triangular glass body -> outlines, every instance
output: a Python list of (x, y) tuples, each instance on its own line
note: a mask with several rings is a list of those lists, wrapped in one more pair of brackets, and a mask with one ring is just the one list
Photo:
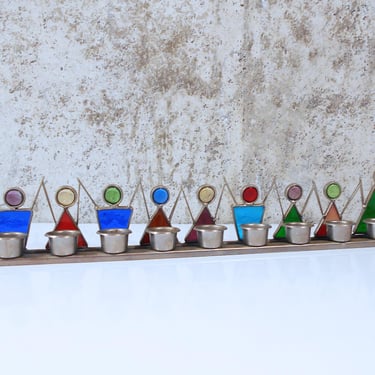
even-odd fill
[[(148, 225), (147, 225), (146, 229), (150, 227), (167, 227), (171, 226), (170, 222), (164, 212), (162, 207), (159, 207), (151, 219)], [(150, 244), (150, 240), (149, 235), (145, 230), (140, 242), (140, 245), (148, 245)]]
[(331, 201), (325, 213), (320, 222), (316, 228), (314, 234), (315, 238), (326, 238), (327, 236), (327, 231), (326, 222), (329, 221), (334, 221), (341, 220), (341, 217), (334, 201)]
[(367, 227), (365, 223), (364, 222), (365, 219), (371, 218), (375, 218), (375, 188), (373, 188), (369, 194), (368, 198), (367, 198), (365, 206), (362, 211), (360, 215), (360, 218), (356, 227), (354, 230), (355, 235), (356, 234), (365, 234), (367, 231)]
[(185, 238), (185, 242), (188, 243), (197, 243), (198, 241), (196, 229), (195, 231), (194, 228), (197, 225), (204, 225), (215, 224), (215, 221), (210, 212), (207, 206), (204, 206), (195, 222), (188, 233)]
[[(78, 230), (80, 233), (78, 237), (78, 248), (85, 248), (88, 246), (86, 241), (79, 228), (75, 221), (69, 212), (67, 208), (65, 208), (57, 223), (54, 230), (56, 231), (67, 230)], [(47, 242), (46, 249), (49, 249), (49, 242)]]
[(275, 240), (276, 239), (285, 239), (286, 237), (285, 227), (283, 225), (284, 223), (295, 222), (302, 222), (302, 218), (295, 204), (292, 204), (289, 208), (285, 215), (283, 222), (279, 225), (273, 236)]

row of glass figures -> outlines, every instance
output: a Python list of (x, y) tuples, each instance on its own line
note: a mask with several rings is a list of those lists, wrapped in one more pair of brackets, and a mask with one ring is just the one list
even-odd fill
[[(141, 183), (137, 184), (128, 206), (120, 206), (123, 196), (123, 190), (117, 185), (109, 185), (104, 189), (103, 198), (107, 206), (101, 207), (96, 203), (89, 192), (79, 179), (78, 193), (72, 186), (63, 186), (58, 189), (55, 196), (57, 204), (64, 209), (57, 221), (54, 214), (44, 181), (43, 179), (36, 193), (31, 209), (22, 208), (26, 198), (23, 190), (17, 187), (9, 189), (4, 193), (4, 200), (9, 209), (0, 211), (0, 233), (18, 232), (28, 235), (30, 228), (34, 206), (41, 191), (44, 191), (55, 225), (55, 230), (79, 230), (78, 223), (69, 212), (69, 208), (76, 204), (82, 187), (96, 208), (99, 230), (120, 229), (128, 229), (130, 224), (133, 212), (132, 203), (138, 191), (140, 190), (149, 220), (144, 233), (140, 241), (140, 245), (150, 245), (150, 239), (146, 229), (150, 227), (170, 227), (173, 214), (182, 194), (193, 222), (192, 226), (185, 238), (186, 243), (193, 244), (198, 241), (194, 226), (208, 224), (215, 224), (215, 219), (225, 188), (228, 190), (233, 201), (232, 212), (237, 235), (239, 240), (243, 240), (242, 224), (262, 223), (265, 210), (265, 203), (272, 189), (276, 191), (283, 217), (282, 221), (272, 236), (277, 240), (285, 240), (286, 233), (283, 224), (293, 222), (302, 222), (302, 215), (311, 196), (315, 194), (322, 216), (314, 232), (314, 238), (327, 238), (326, 221), (341, 220), (344, 211), (357, 193), (361, 194), (362, 209), (353, 231), (355, 235), (366, 234), (366, 228), (365, 219), (375, 218), (375, 183), (365, 199), (361, 179), (341, 213), (338, 209), (335, 202), (341, 194), (341, 186), (336, 182), (329, 182), (324, 188), (324, 193), (329, 202), (324, 212), (315, 183), (313, 183), (301, 213), (297, 208), (296, 203), (301, 199), (303, 191), (302, 187), (295, 183), (289, 185), (285, 190), (285, 196), (291, 204), (284, 213), (281, 202), (281, 198), (274, 180), (268, 192), (260, 203), (256, 203), (259, 195), (258, 188), (253, 185), (246, 186), (242, 191), (242, 204), (238, 204), (226, 180), (219, 196), (219, 201), (215, 215), (211, 214), (208, 205), (216, 198), (216, 189), (210, 185), (204, 185), (198, 188), (197, 196), (202, 205), (201, 209), (198, 215), (194, 218), (184, 190), (181, 186), (169, 217), (164, 213), (163, 206), (169, 201), (170, 195), (168, 189), (164, 186), (155, 186), (151, 192), (151, 200), (158, 207), (152, 216), (148, 211), (144, 190)], [(87, 248), (87, 243), (81, 232), (78, 238), (78, 248)]]

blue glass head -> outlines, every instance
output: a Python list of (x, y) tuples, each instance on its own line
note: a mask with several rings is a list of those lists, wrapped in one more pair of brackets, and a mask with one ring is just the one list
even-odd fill
[(154, 188), (153, 189), (151, 193), (151, 198), (153, 202), (157, 205), (162, 205), (168, 202), (169, 198), (169, 192), (167, 188), (163, 186), (158, 186)]

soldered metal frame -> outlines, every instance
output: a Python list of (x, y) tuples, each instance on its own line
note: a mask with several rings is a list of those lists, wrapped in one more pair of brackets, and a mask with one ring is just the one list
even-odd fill
[[(325, 197), (329, 200), (328, 206), (326, 208), (324, 212), (323, 213), (321, 208), (322, 216), (317, 225), (314, 231), (314, 236), (317, 236), (319, 230), (324, 223), (329, 212), (331, 208), (335, 203), (336, 199), (337, 199), (341, 196), (342, 192), (342, 188), (340, 184), (335, 181), (328, 181), (330, 182), (326, 183), (323, 189), (323, 193)], [(329, 187), (334, 184), (339, 187), (340, 192), (338, 196), (334, 198), (333, 198), (329, 196), (327, 191)], [(339, 216), (341, 220), (342, 214), (343, 213), (339, 213)], [(321, 203), (319, 202), (320, 207), (321, 207)]]
[[(4, 201), (7, 205), (9, 207), (5, 210), (2, 211), (13, 212), (15, 211), (20, 212), (25, 211), (30, 212), (30, 218), (28, 223), (26, 235), (25, 240), (25, 247), (24, 251), (26, 251), (27, 242), (29, 237), (30, 229), (33, 217), (33, 211), (41, 190), (43, 188), (46, 195), (46, 197), (50, 207), (51, 207), (50, 204), (48, 196), (46, 192), (44, 181), (43, 177), (40, 183), (36, 193), (33, 200), (32, 205), (30, 208), (21, 208), (25, 202), (26, 200), (26, 194), (24, 190), (19, 187), (12, 187), (7, 189), (4, 194)], [(23, 197), (23, 199), (21, 203), (15, 206), (9, 205), (6, 201), (5, 197), (7, 193), (12, 190), (16, 190), (20, 191)], [(53, 215), (53, 219), (55, 219), (54, 217)]]
[[(170, 192), (168, 188), (164, 185), (160, 184), (153, 187), (150, 192), (150, 198), (152, 202), (157, 208), (152, 215), (150, 215), (143, 186), (141, 182), (138, 183), (136, 190), (134, 193), (134, 196), (139, 186), (141, 191), (148, 219), (148, 221), (146, 225), (143, 233), (141, 237), (141, 241), (147, 233), (147, 230), (152, 221), (159, 211), (160, 210), (162, 211), (170, 225), (173, 214), (177, 204), (177, 201), (181, 193), (182, 189), (180, 189), (178, 196), (173, 207), (169, 216), (164, 212), (163, 206), (169, 202), (170, 198)], [(158, 189), (165, 189), (168, 195), (168, 199), (163, 203), (160, 204), (154, 201), (153, 193)]]
[[(216, 189), (213, 185), (207, 184), (203, 184), (197, 189), (196, 196), (201, 205), (199, 212), (195, 217), (191, 210), (188, 200), (184, 191), (181, 186), (180, 194), (182, 192), (188, 211), (192, 221), (192, 224), (187, 232), (185, 238), (185, 242), (188, 236), (190, 235), (197, 223), (203, 212), (207, 208), (208, 211), (208, 205), (214, 201), (216, 197), (217, 193)], [(207, 200), (203, 200), (201, 196), (201, 192), (206, 189), (212, 190), (212, 196)], [(209, 212), (212, 218), (214, 223), (216, 222), (216, 217), (217, 211), (214, 216)], [(219, 203), (220, 205), (221, 196), (219, 199)], [(178, 196), (177, 200), (180, 197)]]
[[(303, 195), (303, 189), (300, 184), (295, 183), (291, 183), (287, 185), (284, 191), (284, 194), (286, 198), (290, 203), (288, 208), (286, 212), (284, 212), (281, 201), (280, 196), (275, 182), (274, 180), (273, 185), (275, 185), (277, 195), (279, 200), (279, 204), (282, 212), (282, 220), (277, 227), (273, 235), (275, 236), (279, 231), (285, 223), (286, 218), (295, 206), (300, 216), (302, 217), (302, 212), (301, 214), (297, 207), (296, 204), (302, 197)], [(288, 194), (290, 189), (295, 186), (301, 189), (301, 194), (299, 198), (297, 199), (291, 199)]]
[[(375, 240), (370, 238), (365, 234), (357, 234), (353, 233), (350, 241), (342, 243), (333, 242), (325, 238), (317, 238), (311, 237), (309, 243), (302, 245), (294, 245), (289, 243), (284, 239), (269, 239), (266, 245), (258, 247), (251, 247), (240, 241), (224, 241), (222, 249), (204, 249), (194, 244), (178, 243), (176, 249), (166, 252), (162, 252), (151, 250), (149, 245), (142, 245), (128, 246), (128, 251), (121, 254), (106, 254), (98, 247), (88, 247), (78, 250), (75, 255), (64, 257), (58, 257), (51, 254), (47, 249), (25, 249), (22, 257), (11, 259), (0, 259), (0, 266), (11, 266), (68, 263), (76, 263), (137, 260), (150, 259), (180, 258), (250, 254), (261, 254), (285, 252), (295, 252), (306, 251), (340, 249), (375, 248)], [(371, 188), (365, 200), (361, 179), (341, 213), (341, 216), (359, 190), (364, 208), (375, 190), (375, 183)], [(292, 200), (287, 211), (283, 212), (280, 196), (274, 179), (269, 191), (263, 199), (262, 204), (266, 201), (271, 190), (275, 186), (284, 220), (296, 201)], [(307, 198), (301, 213), (301, 217), (312, 194), (316, 193), (321, 212), (323, 212), (316, 186), (314, 181), (313, 186)], [(140, 187), (144, 199), (144, 191), (141, 182), (139, 182), (131, 199), (129, 206), (115, 206), (111, 205), (102, 208), (130, 208), (136, 193)], [(31, 209), (35, 206), (37, 198), (42, 187), (46, 195), (49, 206), (51, 206), (43, 179), (35, 196)], [(171, 219), (179, 197), (182, 193), (187, 203), (187, 201), (182, 185), (168, 220)], [(235, 203), (235, 199), (226, 181), (225, 182), (219, 199), (218, 208), (225, 188), (227, 187)], [(70, 186), (63, 186), (59, 189), (65, 188), (76, 190)], [(80, 193), (81, 182), (79, 180), (78, 198)], [(89, 195), (96, 208), (100, 209), (93, 200)], [(166, 187), (158, 184), (154, 189), (160, 187)], [(328, 197), (332, 203), (334, 199)], [(61, 206), (67, 208), (65, 204)]]
[[(357, 235), (353, 234), (350, 242), (339, 243), (323, 239), (319, 239), (312, 237), (309, 243), (302, 245), (294, 245), (289, 243), (283, 239), (270, 239), (265, 246), (257, 247), (251, 247), (240, 241), (224, 241), (222, 248), (216, 249), (204, 249), (193, 244), (178, 243), (175, 250), (164, 252), (155, 251), (150, 249), (149, 245), (143, 245), (128, 246), (128, 251), (124, 253), (115, 255), (105, 253), (98, 247), (90, 247), (79, 249), (75, 255), (64, 257), (57, 257), (51, 254), (48, 250), (42, 249), (30, 250), (26, 249), (21, 257), (12, 259), (0, 259), (0, 266), (9, 266), (69, 263), (79, 263), (94, 262), (119, 261), (150, 259), (181, 258), (231, 255), (250, 254), (309, 251), (320, 250), (337, 250), (375, 247), (375, 240), (369, 238), (365, 235)], [(42, 181), (37, 193), (32, 207), (34, 207), (36, 199), (41, 188), (45, 189), (44, 181)], [(136, 188), (131, 201), (131, 203), (137, 190), (140, 186), (143, 195), (143, 188), (140, 182)], [(315, 183), (313, 183), (313, 188), (309, 195), (316, 191)], [(182, 186), (177, 197), (181, 194), (185, 195)], [(287, 215), (295, 202), (293, 202), (285, 214)], [(375, 184), (371, 190), (368, 196), (375, 190)], [(356, 188), (353, 194), (357, 192), (361, 186)], [(268, 193), (262, 202), (264, 203), (268, 196)], [(130, 205), (123, 208), (131, 208)], [(173, 214), (174, 206), (171, 214)], [(112, 206), (107, 207), (117, 208)]]
[[(264, 206), (265, 202), (265, 201), (267, 199), (268, 193), (264, 199), (257, 203), (256, 202), (259, 198), (260, 195), (259, 192), (258, 186), (254, 185), (256, 184), (251, 184), (243, 186), (240, 191), (241, 191), (241, 197), (242, 203), (238, 203), (226, 179), (224, 179), (225, 183), (224, 181), (223, 192), (224, 190), (225, 186), (227, 188), (231, 197), (233, 202), (231, 206), (232, 210), (232, 214), (233, 213), (233, 209), (234, 207), (255, 206)], [(252, 202), (247, 202), (243, 199), (243, 195), (246, 189), (251, 187), (256, 189), (257, 191), (257, 199)], [(223, 193), (222, 191), (222, 193), (220, 198), (222, 198)], [(271, 188), (272, 190), (272, 185)]]
[[(130, 209), (129, 223), (130, 225), (134, 210), (131, 204), (133, 201), (138, 190), (140, 184), (138, 183), (135, 188), (134, 192), (132, 196), (129, 204), (124, 206), (120, 205), (124, 197), (123, 190), (120, 185), (112, 183), (106, 186), (102, 191), (102, 197), (107, 206), (99, 206), (95, 201), (89, 192), (80, 179), (78, 179), (79, 184), (84, 190), (87, 195), (95, 207), (97, 221), (99, 224), (99, 211), (111, 209), (109, 210), (115, 210)], [(120, 193), (120, 200), (116, 203), (112, 204), (106, 200), (105, 195), (106, 191), (113, 186), (118, 189)]]
[[(133, 215), (133, 208), (130, 202), (129, 205), (120, 205), (122, 201), (124, 196), (122, 188), (119, 185), (115, 184), (110, 184), (105, 187), (102, 192), (102, 195), (104, 202), (108, 204), (107, 206), (100, 206), (95, 203), (95, 207), (96, 211), (102, 210), (113, 209), (131, 209)], [(111, 187), (115, 187), (119, 189), (120, 190), (121, 198), (118, 203), (112, 204), (106, 201), (105, 198), (105, 191)], [(131, 220), (131, 216), (130, 219), (128, 220)]]
[[(225, 181), (228, 191), (229, 191), (233, 201), (233, 203), (231, 206), (232, 216), (234, 221), (236, 220), (235, 217), (235, 209), (239, 207), (262, 207), (263, 205), (264, 209), (259, 223), (263, 223), (264, 216), (265, 212), (265, 199), (264, 199), (260, 202), (256, 203), (256, 202), (259, 198), (259, 190), (257, 186), (253, 184), (245, 185), (247, 186), (242, 187), (241, 192), (242, 205), (236, 202), (234, 195), (230, 188), (228, 183)], [(246, 202), (243, 196), (246, 189), (251, 188), (249, 187), (257, 189), (257, 198), (252, 202)], [(240, 238), (240, 234), (236, 224), (235, 223), (235, 227), (236, 233), (238, 238)]]
[[(133, 208), (130, 204), (125, 206), (121, 205), (120, 205), (124, 197), (123, 190), (118, 184), (109, 184), (103, 189), (102, 194), (103, 200), (109, 205), (107, 206), (97, 206), (95, 203), (95, 208), (97, 221), (99, 224), (99, 211), (108, 210), (114, 210), (118, 209), (119, 210), (128, 209), (130, 210), (129, 223), (130, 224), (134, 212)], [(120, 198), (118, 202), (113, 204), (112, 204), (105, 199), (105, 194), (107, 189), (113, 187), (114, 187), (118, 189), (120, 193)]]

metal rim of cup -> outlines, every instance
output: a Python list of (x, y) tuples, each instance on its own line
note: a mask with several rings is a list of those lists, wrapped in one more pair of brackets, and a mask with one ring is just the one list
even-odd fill
[(5, 239), (3, 240), (12, 239), (16, 239), (14, 238), (22, 239), (26, 238), (27, 234), (22, 232), (4, 232), (0, 233), (0, 239)]
[(305, 222), (291, 222), (287, 223), (283, 223), (284, 227), (293, 228), (305, 228), (310, 227), (310, 228), (314, 225), (313, 223)]
[(102, 236), (117, 236), (128, 235), (132, 233), (133, 232), (129, 229), (125, 229), (120, 228), (116, 229), (108, 229), (96, 231), (98, 232), (96, 233)]
[(249, 224), (241, 224), (241, 228), (244, 230), (252, 229), (253, 230), (267, 230), (271, 228), (272, 227), (270, 224), (260, 223), (251, 223)]
[(48, 232), (44, 235), (50, 238), (63, 238), (78, 237), (80, 233), (80, 231), (76, 230), (56, 230)]
[(223, 225), (213, 224), (208, 224), (206, 225), (199, 225), (194, 227), (194, 231), (195, 230), (199, 232), (221, 232), (227, 229), (227, 227)]
[(333, 220), (331, 221), (326, 221), (326, 225), (329, 226), (333, 227), (334, 226), (351, 226), (351, 228), (354, 224), (354, 222), (349, 220)]
[(157, 234), (173, 233), (177, 233), (181, 230), (179, 228), (175, 227), (150, 227), (146, 229), (146, 232), (152, 234)]

